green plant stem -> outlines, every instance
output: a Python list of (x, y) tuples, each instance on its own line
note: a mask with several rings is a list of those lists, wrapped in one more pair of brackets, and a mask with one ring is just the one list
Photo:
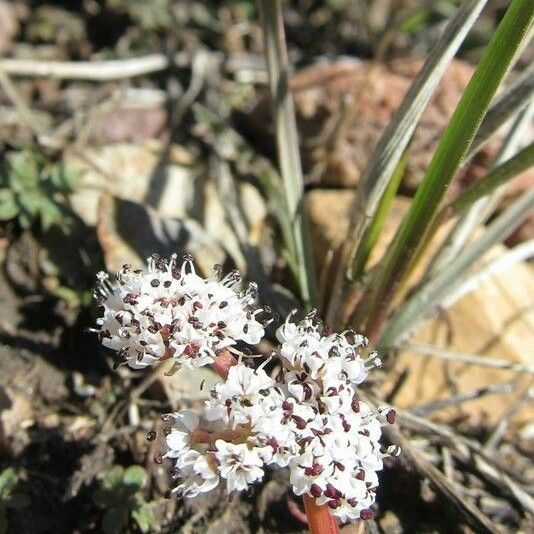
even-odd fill
[(288, 82), (289, 70), (282, 15), (281, 0), (261, 0), (260, 5), (264, 31), (268, 71), (274, 122), (276, 134), (278, 157), (290, 219), (293, 243), (291, 243), (296, 262), (296, 266), (301, 297), (305, 308), (309, 309), (314, 305), (316, 296), (315, 277), (307, 219), (304, 203), (304, 191), (297, 130), (293, 104)]
[(437, 215), (440, 204), (455, 173), (468, 150), (479, 125), (492, 99), (527, 31), (532, 21), (534, 5), (530, 2), (522, 0), (513, 0), (486, 49), (442, 137), (410, 208), (394, 238), (392, 244), (363, 299), (365, 305), (366, 332), (371, 341), (377, 341), (387, 315), (388, 308), (398, 285), (402, 280)]
[(408, 160), (408, 149), (404, 153), (387, 186), (372, 220), (366, 231), (361, 244), (355, 256), (352, 267), (352, 281), (358, 280), (362, 276), (369, 257), (377, 241), (390, 209), (392, 203), (405, 172)]

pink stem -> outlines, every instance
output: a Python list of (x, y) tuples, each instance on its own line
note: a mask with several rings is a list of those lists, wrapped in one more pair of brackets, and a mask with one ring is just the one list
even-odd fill
[(339, 532), (338, 526), (336, 520), (331, 514), (327, 505), (317, 505), (314, 498), (308, 495), (304, 495), (303, 499), (305, 511), (308, 519), (309, 530), (310, 534), (338, 534)]

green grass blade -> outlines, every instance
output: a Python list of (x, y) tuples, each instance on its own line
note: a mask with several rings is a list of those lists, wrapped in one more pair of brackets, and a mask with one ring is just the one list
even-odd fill
[(498, 87), (523, 40), (532, 21), (534, 4), (523, 0), (513, 0), (511, 4), (491, 39), (442, 137), (410, 208), (401, 225), (381, 265), (374, 276), (370, 290), (364, 298), (369, 304), (365, 310), (367, 317), (366, 330), (371, 339), (376, 339), (387, 315), (387, 309), (392, 298), (395, 288), (403, 278), (434, 220), (437, 215), (440, 204), (475, 135), (479, 125)]
[(307, 219), (303, 200), (304, 196), (302, 172), (294, 108), (288, 81), (288, 62), (282, 15), (281, 0), (261, 0), (260, 5), (264, 31), (269, 81), (276, 134), (278, 157), (291, 224), (294, 252), (298, 273), (298, 282), (303, 303), (306, 309), (314, 305), (316, 295), (315, 277)]
[(360, 203), (365, 213), (371, 218), (376, 209), (385, 189), (407, 146), (422, 114), (447, 68), (467, 34), (478, 17), (487, 0), (466, 0), (460, 7), (445, 29), (443, 34), (430, 53), (423, 67), (413, 82), (402, 102), (379, 141), (362, 175), (359, 189)]
[(380, 345), (384, 347), (392, 347), (411, 331), (422, 319), (430, 314), (458, 282), (468, 269), (486, 253), (492, 246), (501, 241), (514, 230), (534, 207), (534, 191), (528, 191), (498, 217), (486, 230), (480, 238), (470, 245), (468, 249), (440, 272), (438, 276), (432, 279), (424, 286), (391, 317), (380, 339)]
[(342, 249), (339, 263), (340, 267), (332, 285), (331, 296), (326, 319), (329, 324), (337, 325), (343, 293), (346, 287), (346, 280), (354, 269), (350, 264), (358, 253), (368, 225), (373, 219), (381, 198), (393, 173), (397, 166), (428, 103), (447, 68), (487, 1), (488, 0), (465, 0), (451, 19), (440, 36), (421, 69), (377, 144), (362, 175), (351, 215), (346, 241)]
[[(433, 276), (457, 256), (463, 249), (477, 226), (482, 223), (493, 210), (503, 189), (498, 187), (490, 196), (475, 203), (464, 213), (460, 216), (437, 255), (433, 260), (428, 272), (427, 279)], [(494, 167), (501, 164), (515, 154), (523, 139), (524, 133), (530, 125), (531, 118), (534, 114), (534, 103), (531, 103), (519, 116), (513, 123), (507, 136), (503, 143), (494, 163)]]
[(454, 215), (458, 215), (466, 210), (479, 200), (484, 197), (490, 194), (508, 181), (527, 169), (534, 165), (534, 144), (533, 142), (517, 154), (502, 164), (494, 168), (483, 178), (473, 184), (461, 193), (448, 207), (452, 211)]
[(408, 161), (408, 150), (406, 150), (398, 164), (384, 192), (372, 221), (366, 231), (361, 244), (355, 256), (353, 263), (351, 280), (358, 280), (362, 276), (369, 257), (377, 241), (384, 224), (392, 203), (405, 172)]

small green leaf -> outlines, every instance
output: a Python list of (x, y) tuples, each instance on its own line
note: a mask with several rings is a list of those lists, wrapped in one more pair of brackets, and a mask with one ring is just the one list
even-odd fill
[(47, 230), (54, 224), (59, 222), (62, 218), (63, 214), (61, 210), (58, 205), (51, 200), (45, 197), (41, 197), (41, 204), (40, 213), (41, 223), (43, 230)]
[(11, 169), (9, 175), (9, 181), (12, 188), (18, 192), (23, 192), (28, 189), (37, 188), (39, 183), (39, 171), (36, 157), (32, 151), (23, 151), (10, 154), (8, 159), (11, 165)]
[(17, 483), (17, 476), (15, 470), (10, 467), (3, 470), (0, 474), (0, 498), (6, 498)]
[(120, 534), (126, 526), (128, 518), (128, 512), (127, 508), (111, 508), (105, 512), (102, 522), (102, 526), (103, 530), (106, 534)]
[(28, 214), (31, 219), (37, 216), (43, 203), (42, 202), (42, 196), (38, 190), (29, 190), (21, 194), (17, 195), (17, 199), (22, 211), (24, 211)]
[(123, 466), (117, 465), (107, 472), (103, 478), (101, 484), (102, 488), (109, 490), (115, 490), (119, 488), (122, 484), (124, 472)]
[(50, 180), (53, 185), (60, 191), (69, 192), (73, 191), (80, 177), (78, 173), (71, 169), (66, 167), (64, 164), (59, 164), (52, 169), (50, 173)]
[(19, 207), (16, 200), (14, 193), (9, 189), (0, 189), (0, 220), (9, 220), (15, 218), (19, 213)]
[(138, 491), (146, 483), (148, 476), (146, 470), (142, 467), (138, 465), (132, 465), (125, 470), (123, 477), (123, 483), (127, 488), (129, 492), (134, 493)]
[(132, 516), (141, 531), (145, 533), (155, 529), (158, 525), (157, 521), (154, 515), (146, 503), (141, 502), (137, 508), (132, 511)]

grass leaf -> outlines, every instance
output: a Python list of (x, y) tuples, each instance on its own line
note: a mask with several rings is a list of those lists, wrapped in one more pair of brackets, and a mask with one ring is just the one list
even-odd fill
[(292, 238), (298, 273), (298, 283), (305, 308), (309, 308), (314, 304), (316, 296), (315, 277), (307, 219), (304, 204), (304, 191), (296, 122), (292, 98), (289, 88), (288, 62), (282, 15), (281, 0), (262, 0), (260, 4), (264, 31), (269, 81), (277, 143), (278, 157), (292, 232)]
[(413, 82), (398, 110), (395, 113), (378, 143), (362, 175), (359, 189), (360, 205), (370, 218), (376, 209), (385, 189), (407, 146), (424, 110), (452, 59), (486, 3), (486, 0), (468, 0), (463, 3), (448, 24), (443, 34), (434, 47), (421, 70)]
[(469, 150), (469, 156), (475, 154), (490, 138), (497, 130), (521, 110), (525, 108), (532, 99), (534, 92), (534, 65), (532, 65), (521, 74), (516, 82), (509, 87), (500, 95), (495, 100), (488, 110), (482, 122)]
[[(427, 273), (427, 278), (434, 276), (442, 267), (446, 265), (462, 251), (476, 227), (484, 221), (493, 210), (500, 196), (502, 188), (498, 188), (487, 198), (482, 199), (470, 206), (465, 213), (461, 214), (454, 227), (449, 234), (445, 242), (432, 261)], [(493, 163), (494, 167), (501, 164), (514, 155), (521, 143), (525, 132), (530, 126), (530, 121), (534, 113), (534, 101), (523, 111), (513, 123), (507, 136), (502, 145), (498, 155)]]
[(371, 287), (364, 299), (368, 304), (365, 309), (368, 320), (366, 326), (367, 336), (376, 340), (386, 317), (389, 304), (392, 300), (395, 289), (403, 279), (434, 221), (438, 213), (439, 206), (456, 172), (465, 156), (488, 107), (508, 69), (530, 26), (533, 16), (533, 4), (520, 0), (513, 0), (486, 48), (474, 73), (443, 135), (426, 172), (425, 176), (403, 221), (371, 283)]
[(392, 202), (396, 195), (397, 191), (405, 172), (408, 161), (408, 150), (406, 150), (398, 165), (389, 181), (372, 220), (365, 232), (361, 245), (358, 249), (353, 262), (351, 280), (357, 280), (362, 276), (369, 257), (377, 241), (388, 214)]
[(492, 193), (496, 189), (525, 170), (534, 165), (534, 143), (532, 143), (502, 164), (494, 168), (484, 177), (463, 191), (455, 200), (450, 203), (449, 207), (455, 215), (463, 212), (480, 199)]
[(390, 347), (397, 343), (401, 337), (407, 335), (424, 317), (428, 316), (458, 282), (468, 269), (486, 253), (492, 246), (501, 241), (515, 229), (523, 219), (534, 207), (534, 191), (528, 191), (491, 223), (481, 237), (469, 246), (467, 250), (442, 270), (439, 275), (429, 281), (399, 309), (394, 314), (389, 321), (380, 339), (380, 345), (384, 347)]
[(340, 262), (340, 269), (332, 286), (330, 302), (328, 307), (327, 322), (334, 325), (338, 323), (339, 308), (345, 286), (346, 276), (357, 270), (358, 265), (350, 267), (350, 262), (361, 261), (359, 250), (368, 225), (373, 220), (381, 198), (402, 156), (425, 109), (447, 68), (487, 1), (488, 0), (465, 0), (451, 19), (430, 53), (422, 68), (411, 85), (400, 106), (393, 116), (377, 144), (361, 177), (356, 199), (352, 208), (347, 239), (343, 247)]

